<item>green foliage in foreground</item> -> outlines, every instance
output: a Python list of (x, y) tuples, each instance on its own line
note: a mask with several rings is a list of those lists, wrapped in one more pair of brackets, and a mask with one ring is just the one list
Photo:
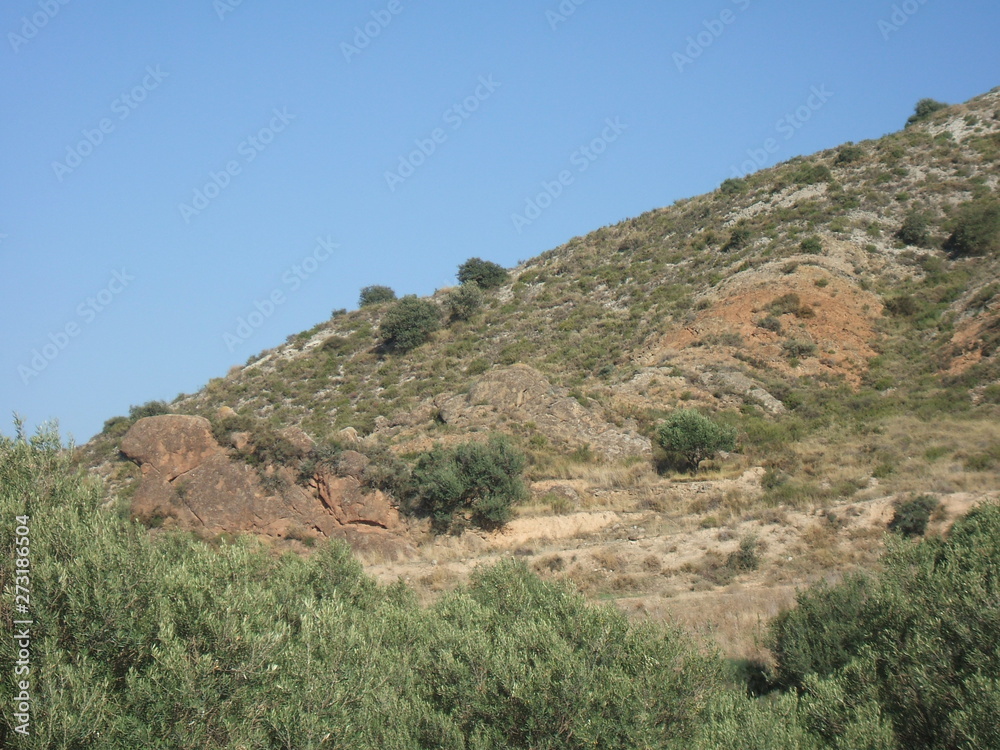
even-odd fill
[[(892, 730), (896, 743), (889, 747), (922, 748), (1000, 748), (1000, 656), (1000, 506), (980, 506), (956, 522), (947, 539), (933, 538), (919, 543), (903, 540), (891, 542), (882, 573), (873, 579), (854, 577), (835, 587), (814, 589), (799, 595), (799, 607), (779, 617), (772, 629), (781, 683), (800, 687), (806, 698), (837, 694), (847, 697), (847, 705), (872, 716), (879, 716)], [(832, 723), (823, 733), (832, 736), (838, 727)]]
[(696, 472), (701, 461), (711, 458), (720, 451), (734, 451), (736, 446), (736, 430), (716, 423), (709, 418), (694, 410), (676, 410), (657, 429), (657, 439), (660, 446), (684, 467)]
[[(356, 749), (653, 748), (707, 750), (821, 748), (997, 748), (998, 681), (1000, 509), (984, 507), (957, 524), (948, 541), (896, 542), (882, 575), (837, 609), (826, 607), (833, 588), (802, 596), (803, 621), (785, 617), (785, 631), (821, 646), (823, 629), (840, 616), (843, 629), (826, 637), (836, 648), (834, 660), (802, 662), (799, 690), (751, 700), (731, 682), (725, 664), (671, 629), (631, 623), (617, 609), (591, 606), (570, 589), (538, 579), (521, 563), (509, 560), (477, 571), (468, 586), (423, 609), (405, 585), (381, 586), (365, 575), (345, 544), (327, 544), (309, 558), (272, 556), (248, 539), (215, 547), (182, 533), (152, 536), (107, 508), (100, 485), (73, 472), (55, 434), (41, 433), (33, 439), (0, 437), (0, 564), (0, 622), (11, 633), (16, 516), (30, 515), (31, 720), (29, 737), (15, 736), (11, 710), (0, 713), (0, 747), (97, 749), (342, 748)], [(16, 696), (13, 669), (0, 671), (0, 696)], [(0, 638), (0, 664), (14, 663), (13, 638)]]

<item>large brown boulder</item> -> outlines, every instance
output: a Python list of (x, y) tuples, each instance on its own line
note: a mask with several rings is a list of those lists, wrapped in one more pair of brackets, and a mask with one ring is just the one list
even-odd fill
[[(336, 471), (319, 470), (308, 488), (295, 484), (297, 474), (291, 467), (266, 466), (262, 473), (233, 457), (214, 440), (207, 419), (174, 415), (140, 419), (126, 434), (120, 450), (141, 467), (143, 475), (132, 501), (132, 515), (143, 520), (169, 521), (177, 527), (216, 533), (250, 532), (274, 539), (293, 538), (341, 538), (357, 549), (385, 556), (407, 555), (411, 548), (400, 535), (405, 525), (386, 494), (364, 488), (359, 480), (369, 459), (350, 450), (342, 455)], [(284, 435), (305, 448), (312, 442), (301, 430)]]
[(223, 450), (212, 434), (211, 425), (208, 420), (201, 417), (178, 415), (165, 415), (139, 419), (123, 438), (120, 447), (121, 452), (141, 466), (144, 474), (154, 472), (166, 481), (171, 481), (198, 466)]

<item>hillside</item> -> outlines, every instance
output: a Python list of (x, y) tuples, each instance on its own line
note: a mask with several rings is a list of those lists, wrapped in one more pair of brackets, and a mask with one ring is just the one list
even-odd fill
[[(511, 270), (506, 284), (486, 292), (482, 311), (465, 321), (452, 321), (407, 354), (386, 351), (378, 329), (392, 302), (338, 314), (168, 405), (169, 413), (207, 418), (223, 450), (231, 437), (255, 429), (303, 432), (312, 447), (355, 445), (370, 456), (391, 454), (408, 462), (429, 449), (505, 432), (526, 456), (531, 493), (504, 531), (435, 534), (418, 518), (391, 522), (405, 544), (389, 553), (379, 544), (364, 559), (384, 579), (406, 578), (429, 596), (463, 582), (476, 562), (516, 553), (543, 575), (573, 580), (586, 594), (616, 599), (625, 609), (655, 616), (683, 611), (693, 628), (711, 623), (734, 654), (757, 655), (745, 625), (790, 603), (796, 586), (874, 562), (896, 501), (929, 493), (941, 502), (932, 527), (939, 529), (973, 504), (997, 495), (1000, 464), (1000, 246), (982, 223), (999, 196), (1000, 90), (946, 108), (884, 138), (842, 146), (723, 183), (717, 190), (579, 237)], [(677, 408), (695, 408), (738, 430), (738, 448), (693, 476), (666, 467), (653, 435), (657, 423)], [(118, 452), (135, 419), (117, 418), (80, 455), (128, 495), (138, 484), (140, 470)], [(303, 551), (325, 529), (311, 529), (305, 511), (300, 526), (203, 524), (211, 532), (253, 530)], [(746, 539), (756, 539), (757, 564), (735, 569), (728, 561)], [(344, 524), (389, 527), (362, 515)], [(285, 479), (293, 484), (301, 462), (293, 461)], [(443, 306), (450, 290), (440, 290), (430, 300)], [(739, 611), (739, 622), (722, 624), (726, 612)], [(260, 480), (282, 473), (277, 460)], [(391, 481), (379, 489), (392, 501)]]

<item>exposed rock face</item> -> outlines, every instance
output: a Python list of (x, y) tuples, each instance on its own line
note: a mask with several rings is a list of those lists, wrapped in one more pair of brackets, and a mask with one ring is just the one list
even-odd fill
[[(133, 516), (143, 519), (173, 519), (172, 523), (184, 529), (202, 529), (210, 533), (249, 532), (276, 539), (318, 537), (343, 538), (358, 550), (377, 550), (385, 557), (406, 554), (410, 548), (400, 535), (404, 523), (386, 495), (364, 489), (359, 479), (369, 459), (359, 453), (344, 452), (336, 473), (319, 471), (308, 489), (295, 484), (295, 474), (288, 468), (267, 467), (265, 482), (257, 471), (239, 460), (233, 459), (213, 438), (208, 420), (197, 417), (168, 415), (141, 419), (128, 431), (121, 444), (122, 453), (140, 465), (144, 475), (132, 501)], [(312, 445), (309, 437), (299, 431), (285, 436), (305, 448)]]
[(208, 420), (200, 417), (177, 415), (165, 415), (141, 419), (125, 435), (120, 447), (122, 452), (141, 466), (144, 475), (155, 474), (164, 481), (169, 482), (200, 465), (222, 450), (214, 438)]
[(571, 448), (587, 445), (596, 453), (606, 458), (618, 458), (630, 455), (651, 455), (651, 443), (632, 429), (619, 428), (583, 406), (564, 389), (554, 386), (538, 371), (526, 365), (518, 365), (486, 373), (470, 387), (468, 394), (441, 398), (435, 402), (439, 418), (447, 424), (464, 428), (497, 424), (498, 418), (525, 423), (532, 422), (538, 431), (554, 442)]
[(764, 389), (757, 383), (741, 373), (735, 372), (719, 371), (702, 373), (701, 380), (709, 388), (719, 388), (737, 395), (748, 401), (758, 404), (771, 414), (778, 415), (786, 412), (784, 404)]

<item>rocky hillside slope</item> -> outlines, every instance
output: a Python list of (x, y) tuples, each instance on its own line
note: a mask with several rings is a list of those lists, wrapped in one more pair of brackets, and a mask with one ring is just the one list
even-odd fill
[[(505, 286), (487, 292), (482, 310), (468, 321), (451, 321), (425, 344), (405, 354), (386, 352), (378, 329), (390, 303), (341, 312), (160, 410), (184, 417), (116, 418), (83, 450), (82, 459), (122, 487), (134, 514), (150, 523), (202, 529), (208, 533), (248, 531), (299, 545), (317, 537), (346, 535), (361, 544), (375, 532), (395, 540), (371, 561), (410, 560), (431, 589), (461, 579), (434, 572), (443, 540), (400, 512), (392, 491), (392, 466), (430, 448), (506, 432), (528, 456), (532, 497), (516, 522), (537, 526), (531, 543), (471, 532), (457, 542), (463, 570), (481, 554), (518, 551), (553, 576), (576, 570), (575, 579), (595, 594), (629, 599), (664, 590), (663, 579), (682, 574), (683, 587), (729, 587), (734, 577), (717, 571), (740, 538), (798, 514), (828, 520), (821, 525), (795, 521), (795, 540), (772, 541), (760, 573), (742, 571), (737, 581), (788, 585), (872, 560), (893, 501), (927, 492), (963, 507), (996, 491), (1000, 463), (1000, 213), (1000, 89), (875, 140), (846, 145), (723, 183), (717, 190), (579, 237), (513, 269)], [(699, 409), (738, 429), (739, 448), (707, 470), (708, 489), (664, 468), (652, 434), (658, 421), (678, 407)], [(607, 528), (619, 526), (623, 543), (658, 540), (644, 555), (616, 554), (609, 567), (579, 553), (577, 541), (595, 532), (585, 517), (604, 513)], [(304, 461), (307, 452), (355, 452), (354, 468)], [(798, 549), (795, 575), (774, 577), (789, 544)], [(159, 431), (196, 438), (177, 449), (161, 449)], [(290, 435), (313, 446), (299, 455), (273, 435)], [(692, 541), (698, 561), (668, 551)], [(575, 528), (564, 548), (551, 544), (562, 527)], [(388, 567), (383, 575), (410, 575), (412, 570)], [(443, 306), (448, 290), (439, 290), (430, 300)]]

